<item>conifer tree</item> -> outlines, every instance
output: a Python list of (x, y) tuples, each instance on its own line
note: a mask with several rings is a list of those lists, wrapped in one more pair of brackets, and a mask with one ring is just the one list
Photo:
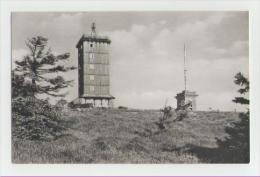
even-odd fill
[(28, 89), (14, 88), (15, 89), (20, 89), (24, 92), (28, 92), (26, 94), (22, 93), (23, 95), (27, 95), (35, 96), (39, 94), (45, 94), (56, 97), (61, 97), (66, 95), (60, 93), (60, 90), (69, 86), (72, 80), (65, 80), (60, 74), (61, 72), (65, 72), (76, 69), (75, 67), (67, 67), (61, 62), (69, 59), (70, 55), (69, 53), (60, 54), (56, 56), (47, 45), (48, 39), (42, 36), (38, 36), (27, 40), (25, 43), (29, 50), (29, 53), (23, 57), (22, 61), (16, 61), (16, 67), (12, 73), (12, 86), (15, 87), (22, 84), (15, 85), (16, 80), (23, 81), (23, 86)]
[[(236, 74), (235, 77), (234, 83), (240, 86), (242, 87), (237, 91), (241, 94), (244, 95), (249, 92), (249, 80), (240, 72)], [(247, 105), (249, 104), (249, 99), (246, 98), (242, 96), (238, 97), (234, 97), (236, 98), (232, 100), (233, 102)]]

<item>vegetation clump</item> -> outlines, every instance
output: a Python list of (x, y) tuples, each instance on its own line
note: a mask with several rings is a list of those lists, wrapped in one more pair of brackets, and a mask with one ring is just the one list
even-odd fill
[(12, 132), (13, 138), (25, 139), (30, 140), (49, 140), (54, 139), (61, 135), (65, 128), (59, 125), (61, 113), (60, 109), (50, 104), (46, 101), (42, 101), (33, 97), (22, 98), (24, 97), (19, 97), (12, 100)]
[(163, 117), (162, 115), (159, 120), (159, 124), (158, 124), (160, 129), (165, 129), (166, 127), (165, 123), (172, 115), (172, 107), (170, 106), (165, 106), (164, 109), (162, 109), (159, 111), (163, 113)]
[(188, 118), (188, 111), (186, 110), (178, 110), (177, 112), (177, 116), (175, 120), (177, 121), (181, 121), (186, 118)]

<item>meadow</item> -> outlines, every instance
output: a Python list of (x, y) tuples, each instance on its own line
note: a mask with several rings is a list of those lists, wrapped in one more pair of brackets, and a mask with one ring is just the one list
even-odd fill
[(226, 163), (249, 163), (249, 121), (243, 118), (243, 114), (234, 112), (197, 111), (189, 114), (189, 116), (181, 121), (176, 121), (176, 112), (165, 122), (166, 128), (161, 130), (158, 125), (159, 117), (163, 115), (157, 110), (126, 110), (112, 109), (102, 110), (94, 109), (85, 111), (73, 110), (63, 111), (61, 118), (60, 125), (67, 128), (60, 136), (55, 139), (47, 141), (37, 140), (23, 140), (16, 138), (12, 138), (12, 159), (13, 163), (133, 163), (137, 164), (144, 163)]

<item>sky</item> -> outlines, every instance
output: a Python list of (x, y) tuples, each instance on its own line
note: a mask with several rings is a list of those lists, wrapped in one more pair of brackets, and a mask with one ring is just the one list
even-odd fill
[[(91, 23), (95, 21), (98, 35), (106, 35), (111, 39), (110, 54), (110, 92), (115, 98), (114, 106), (125, 106), (133, 108), (150, 109), (162, 108), (167, 100), (167, 104), (176, 107), (175, 95), (184, 89), (183, 58), (183, 47), (185, 43), (187, 54), (186, 60), (187, 70), (187, 89), (198, 93), (197, 101), (197, 110), (209, 110), (209, 108), (222, 111), (245, 110), (246, 108), (232, 102), (233, 97), (239, 96), (237, 91), (239, 87), (233, 83), (236, 72), (241, 72), (248, 77), (249, 73), (249, 51), (248, 28), (248, 12), (239, 11), (235, 12), (179, 11), (157, 12), (75, 12), (66, 13), (38, 12), (16, 12), (12, 14), (12, 63), (28, 53), (25, 42), (29, 38), (40, 35), (49, 38), (48, 43), (52, 50), (56, 54), (68, 52), (72, 55), (66, 65), (78, 65), (78, 59), (76, 45), (82, 34), (89, 34), (91, 30)], [(70, 101), (78, 97), (78, 78), (77, 69), (64, 75), (65, 79), (74, 79), (73, 86), (66, 89), (67, 94), (66, 99)]]

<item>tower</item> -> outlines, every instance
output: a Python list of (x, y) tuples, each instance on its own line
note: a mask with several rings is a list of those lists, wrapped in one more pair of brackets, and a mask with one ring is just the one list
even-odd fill
[(195, 91), (191, 91), (187, 90), (187, 70), (188, 72), (186, 65), (186, 47), (184, 44), (184, 90), (176, 95), (175, 97), (177, 100), (177, 110), (187, 110), (196, 111), (197, 107), (196, 102), (196, 97), (198, 96)]
[(99, 36), (97, 35), (95, 23), (92, 23), (91, 29), (91, 33), (88, 35), (83, 35), (78, 42), (76, 46), (78, 50), (78, 99), (76, 104), (87, 105), (95, 107), (112, 107), (112, 100), (116, 98), (110, 95), (110, 85), (109, 62), (109, 46), (111, 41), (108, 37), (104, 36)]

